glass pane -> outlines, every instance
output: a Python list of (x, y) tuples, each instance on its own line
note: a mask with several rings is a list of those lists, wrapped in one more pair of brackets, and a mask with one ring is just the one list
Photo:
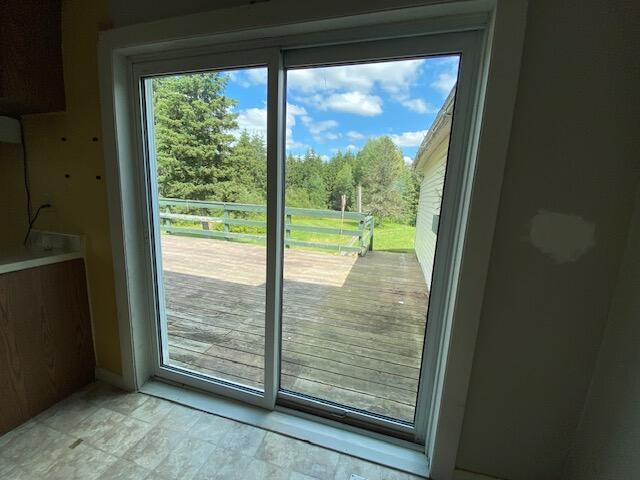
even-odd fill
[(285, 240), (281, 389), (412, 424), (414, 417), (437, 232), (443, 190), (459, 57), (453, 56), (291, 70), (287, 71), (287, 130)]
[(263, 387), (266, 256), (265, 240), (266, 230), (266, 67), (236, 70), (173, 75), (151, 79), (152, 93), (158, 209), (156, 217), (160, 223), (160, 251), (158, 262), (162, 269), (162, 285), (165, 319), (161, 324), (167, 339), (163, 352), (166, 364), (220, 379), (259, 389)]

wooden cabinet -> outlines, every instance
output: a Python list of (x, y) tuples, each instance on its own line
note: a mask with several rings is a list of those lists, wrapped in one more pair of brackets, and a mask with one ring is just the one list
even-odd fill
[(95, 365), (84, 264), (82, 259), (68, 261), (0, 275), (0, 435), (22, 423), (93, 380)]
[(62, 59), (61, 27), (61, 0), (0, 0), (0, 115), (13, 115), (61, 111), (65, 110), (65, 98)]

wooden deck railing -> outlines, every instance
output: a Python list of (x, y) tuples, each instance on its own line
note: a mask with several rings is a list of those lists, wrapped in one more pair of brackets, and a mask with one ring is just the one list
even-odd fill
[[(266, 205), (230, 203), (224, 202), (163, 198), (159, 199), (161, 231), (172, 234), (261, 242), (266, 242), (265, 233), (253, 233), (232, 231), (232, 227), (236, 226), (266, 229), (265, 219), (237, 218), (233, 214), (266, 215)], [(354, 212), (344, 212), (329, 210), (285, 207), (285, 247), (298, 246), (357, 253), (364, 256), (373, 246), (374, 218), (369, 214)], [(357, 228), (324, 227), (294, 223), (294, 217), (329, 218), (357, 223)], [(308, 232), (326, 235), (335, 235), (350, 237), (345, 243), (328, 242), (310, 242), (292, 238), (292, 232)], [(175, 221), (200, 223), (200, 227), (175, 225)], [(211, 230), (212, 225), (222, 225), (222, 230)], [(220, 212), (217, 217), (209, 214), (213, 212)], [(181, 213), (175, 210), (187, 211), (189, 213)], [(193, 212), (202, 212), (201, 216)]]

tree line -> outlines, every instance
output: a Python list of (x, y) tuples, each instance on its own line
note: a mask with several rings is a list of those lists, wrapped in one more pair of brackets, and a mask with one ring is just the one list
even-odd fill
[[(153, 79), (153, 92), (155, 141), (159, 194), (164, 197), (261, 204), (266, 202), (266, 146), (264, 137), (244, 131), (234, 137), (238, 127), (237, 116), (233, 109), (237, 102), (224, 94), (229, 76), (219, 73), (203, 73)], [(302, 156), (287, 155), (285, 167), (285, 193), (287, 206), (339, 210), (344, 194), (347, 210), (355, 210), (357, 185), (362, 186), (362, 210), (372, 213), (379, 222), (389, 219), (399, 222), (415, 224), (420, 178), (413, 168), (405, 163), (401, 151), (387, 135), (369, 139), (358, 153), (339, 151), (325, 161), (311, 148)]]

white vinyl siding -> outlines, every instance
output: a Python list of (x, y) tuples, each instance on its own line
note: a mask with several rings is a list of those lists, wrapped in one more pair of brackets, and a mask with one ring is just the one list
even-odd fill
[(425, 172), (421, 183), (416, 226), (415, 251), (420, 264), (428, 287), (430, 288), (432, 276), (437, 234), (434, 228), (434, 216), (439, 216), (442, 198), (446, 166), (446, 151), (436, 162), (432, 162)]

